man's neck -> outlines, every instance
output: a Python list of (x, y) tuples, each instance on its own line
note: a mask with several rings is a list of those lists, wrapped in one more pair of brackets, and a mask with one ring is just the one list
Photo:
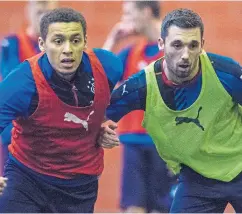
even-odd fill
[(68, 82), (72, 82), (72, 80), (73, 80), (76, 73), (76, 72), (69, 74), (65, 74), (58, 72), (56, 72), (57, 76), (61, 77), (59, 78), (61, 79)]
[(162, 64), (163, 68), (163, 69), (168, 80), (172, 81), (174, 84), (178, 85), (183, 84), (187, 82), (192, 80), (197, 74), (199, 71), (199, 63), (200, 65), (199, 60), (196, 66), (188, 77), (184, 78), (180, 78), (176, 76), (171, 72), (170, 73), (167, 67), (166, 61), (164, 60)]

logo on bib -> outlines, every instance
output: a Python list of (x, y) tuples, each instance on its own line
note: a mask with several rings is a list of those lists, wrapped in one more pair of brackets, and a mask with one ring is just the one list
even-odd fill
[(91, 111), (86, 120), (83, 120), (79, 118), (75, 115), (71, 113), (67, 112), (65, 113), (64, 117), (64, 121), (71, 122), (78, 124), (82, 124), (83, 126), (86, 130), (87, 132), (88, 130), (88, 122), (90, 117), (94, 112), (95, 111)]
[(200, 111), (202, 110), (202, 107), (199, 107), (198, 111), (197, 116), (196, 118), (182, 117), (176, 117), (175, 120), (176, 121), (176, 125), (179, 125), (183, 123), (193, 123), (203, 130), (203, 131), (205, 130), (203, 126), (201, 124), (199, 120)]

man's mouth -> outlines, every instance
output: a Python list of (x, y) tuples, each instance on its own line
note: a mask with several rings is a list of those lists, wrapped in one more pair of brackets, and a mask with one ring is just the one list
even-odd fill
[(64, 58), (66, 59), (62, 59), (61, 62), (62, 63), (73, 63), (75, 60), (72, 58)]
[(187, 68), (191, 65), (187, 64), (180, 64), (179, 67), (186, 69)]
[(61, 64), (65, 66), (63, 67), (72, 67), (75, 60), (72, 58), (66, 58), (61, 60)]

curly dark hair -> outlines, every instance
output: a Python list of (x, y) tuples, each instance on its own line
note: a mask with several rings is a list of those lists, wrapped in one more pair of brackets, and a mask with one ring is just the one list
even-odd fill
[(191, 10), (187, 9), (180, 8), (180, 9), (173, 10), (173, 11), (167, 14), (163, 20), (161, 27), (161, 38), (165, 41), (166, 36), (168, 35), (168, 31), (169, 27), (174, 25), (175, 26), (182, 28), (188, 28), (186, 29), (199, 27), (201, 32), (201, 38), (203, 37), (204, 31), (204, 26), (201, 18), (198, 14)]
[(83, 30), (84, 36), (86, 36), (86, 29), (87, 31), (86, 21), (83, 15), (79, 12), (70, 8), (57, 8), (55, 9), (50, 11), (46, 13), (45, 14), (41, 19), (40, 24), (40, 35), (45, 42), (48, 32), (48, 28), (50, 24), (60, 22), (67, 22), (65, 23), (73, 22), (77, 22), (81, 23)]

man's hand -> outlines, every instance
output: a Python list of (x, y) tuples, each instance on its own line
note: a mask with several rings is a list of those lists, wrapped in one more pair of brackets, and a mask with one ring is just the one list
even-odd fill
[(115, 131), (114, 131), (117, 127), (117, 123), (114, 122), (110, 120), (106, 120), (108, 121), (103, 122), (101, 126), (101, 129), (99, 137), (97, 142), (98, 142), (99, 145), (104, 148), (109, 149), (113, 148), (113, 147), (121, 145), (120, 144), (119, 139)]
[(0, 177), (0, 194), (1, 196), (4, 189), (7, 185), (6, 183), (7, 179), (8, 178), (2, 177)]
[(107, 37), (107, 38), (103, 46), (103, 49), (107, 50), (112, 51), (113, 48), (116, 43), (117, 43), (122, 39), (129, 36), (137, 34), (136, 33), (136, 32), (132, 23), (128, 22), (121, 21), (114, 26), (111, 31)]

